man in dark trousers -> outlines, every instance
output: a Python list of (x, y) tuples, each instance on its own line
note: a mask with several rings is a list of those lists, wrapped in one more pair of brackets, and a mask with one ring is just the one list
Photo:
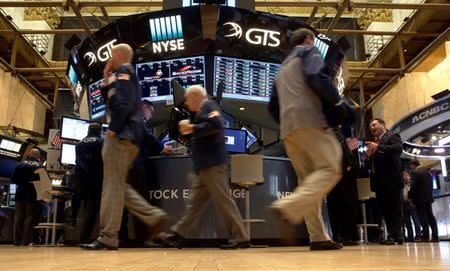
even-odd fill
[(40, 153), (38, 149), (32, 149), (29, 154), (28, 158), (24, 161), (18, 164), (12, 176), (11, 181), (17, 185), (15, 200), (16, 202), (16, 209), (14, 221), (14, 245), (18, 246), (23, 245), (29, 245), (35, 242), (34, 233), (34, 226), (36, 226), (38, 222), (41, 210), (41, 205), (39, 201), (37, 201), (37, 196), (36, 191), (32, 182), (39, 180), (39, 175), (34, 172), (38, 169), (42, 167), (40, 160)]
[[(403, 174), (404, 187), (403, 192), (403, 220), (404, 227), (403, 232), (407, 231), (406, 235), (404, 234), (405, 239), (409, 242), (413, 242), (421, 239), (421, 227), (417, 213), (416, 209), (411, 203), (410, 196), (409, 198), (409, 193), (411, 185), (410, 177), (406, 171), (404, 171)], [(413, 228), (413, 223), (414, 225), (414, 231)]]
[(371, 188), (376, 194), (377, 201), (380, 207), (382, 215), (386, 223), (388, 235), (388, 239), (380, 243), (390, 245), (403, 244), (402, 224), (403, 184), (403, 177), (400, 156), (402, 152), (402, 142), (399, 134), (388, 131), (384, 120), (377, 118), (370, 121), (370, 130), (375, 138), (375, 142), (369, 141), (366, 142), (367, 152), (370, 159), (369, 164), (371, 168), (370, 174)]
[(101, 125), (97, 123), (92, 123), (89, 127), (87, 136), (80, 142), (76, 146), (76, 165), (74, 172), (71, 176), (75, 187), (75, 191), (74, 195), (77, 195), (81, 201), (81, 208), (83, 215), (80, 222), (80, 243), (84, 243), (88, 242), (94, 226), (95, 224), (97, 215), (100, 209), (100, 205), (102, 190), (103, 174), (102, 149), (103, 141), (101, 138)]
[(343, 176), (339, 182), (327, 196), (327, 203), (328, 211), (331, 227), (333, 234), (333, 241), (340, 242), (345, 246), (349, 246), (358, 245), (357, 238), (358, 238), (357, 227), (356, 228), (359, 206), (358, 196), (357, 194), (356, 171), (357, 166), (352, 152), (349, 148), (345, 139), (340, 129), (335, 129), (335, 133), (343, 152), (342, 166), (343, 170)]
[(432, 177), (429, 172), (420, 166), (420, 162), (418, 160), (414, 160), (409, 163), (413, 171), (411, 173), (411, 186), (409, 194), (413, 205), (414, 205), (417, 211), (422, 228), (422, 232), (421, 241), (429, 242), (430, 238), (429, 233), (429, 229), (431, 226), (432, 235), (431, 242), (438, 242), (439, 240), (438, 229), (436, 220), (432, 210), (432, 204), (434, 200), (432, 192)]
[(147, 226), (152, 228), (151, 232), (155, 234), (159, 232), (167, 219), (166, 213), (160, 209), (152, 206), (127, 182), (128, 173), (139, 151), (138, 147), (141, 143), (143, 136), (141, 97), (142, 92), (134, 68), (131, 64), (133, 57), (133, 49), (128, 45), (123, 43), (114, 46), (111, 50), (112, 57), (104, 67), (104, 79), (107, 85), (103, 89), (105, 93), (107, 121), (109, 119), (109, 127), (106, 134), (102, 150), (103, 169), (103, 183), (100, 214), (100, 236), (93, 243), (82, 245), (82, 248), (90, 250), (116, 250), (118, 246), (118, 232), (120, 228), (124, 206), (136, 217), (144, 222)]
[(189, 120), (180, 121), (179, 126), (179, 130), (182, 135), (192, 134), (192, 158), (195, 172), (192, 179), (191, 193), (183, 217), (170, 229), (173, 233), (162, 239), (163, 243), (181, 248), (184, 237), (188, 236), (192, 231), (194, 226), (204, 211), (207, 203), (211, 199), (214, 205), (224, 219), (230, 233), (229, 243), (220, 247), (224, 249), (229, 249), (246, 248), (250, 247), (249, 237), (236, 204), (229, 192), (229, 184), (226, 172), (226, 156), (224, 130), (224, 126), (220, 108), (216, 103), (208, 99), (206, 91), (203, 87), (196, 85), (188, 88), (185, 93), (186, 105), (191, 112), (196, 113), (192, 125)]

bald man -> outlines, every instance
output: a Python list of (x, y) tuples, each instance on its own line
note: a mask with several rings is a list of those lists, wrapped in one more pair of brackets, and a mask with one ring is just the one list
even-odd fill
[(106, 101), (106, 109), (109, 121), (109, 127), (105, 137), (102, 150), (103, 168), (103, 183), (100, 212), (100, 233), (98, 239), (92, 243), (80, 245), (82, 248), (90, 250), (118, 250), (118, 238), (124, 206), (137, 218), (143, 222), (149, 227), (152, 234), (148, 239), (152, 239), (153, 234), (157, 234), (165, 224), (168, 215), (160, 209), (152, 206), (126, 182), (129, 170), (139, 151), (139, 146), (143, 138), (143, 132), (141, 102), (141, 91), (134, 67), (130, 64), (133, 57), (132, 48), (126, 44), (117, 44), (112, 49), (112, 57), (104, 67), (104, 80), (105, 84), (102, 93)]
[(210, 198), (223, 218), (230, 233), (229, 243), (221, 246), (222, 249), (229, 249), (246, 248), (250, 247), (249, 236), (248, 236), (239, 211), (235, 202), (230, 195), (228, 179), (226, 173), (226, 159), (225, 142), (223, 121), (219, 106), (214, 102), (208, 99), (206, 91), (202, 86), (191, 86), (186, 91), (185, 96), (187, 109), (196, 114), (192, 124), (187, 120), (179, 122), (179, 130), (182, 135), (192, 134), (192, 157), (194, 168), (194, 174), (190, 175), (192, 179), (191, 194), (187, 204), (184, 216), (171, 228), (172, 233), (161, 240), (169, 245), (181, 248), (184, 238), (190, 235), (194, 226), (206, 208), (204, 208)]
[(42, 167), (40, 160), (40, 151), (37, 149), (32, 149), (28, 155), (27, 159), (18, 164), (12, 176), (11, 181), (17, 185), (16, 196), (15, 194), (16, 208), (14, 223), (14, 245), (18, 246), (23, 245), (29, 245), (35, 242), (34, 233), (33, 235), (34, 227), (39, 221), (40, 210), (41, 206), (37, 199), (37, 195), (34, 186), (31, 182), (39, 180), (39, 175), (35, 173), (36, 169)]

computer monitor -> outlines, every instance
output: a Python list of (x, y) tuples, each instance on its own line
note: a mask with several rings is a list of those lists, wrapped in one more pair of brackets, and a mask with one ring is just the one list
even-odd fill
[(91, 119), (97, 119), (103, 117), (105, 114), (105, 110), (106, 106), (103, 97), (101, 93), (100, 84), (102, 83), (103, 79), (93, 83), (88, 86), (88, 90), (89, 106)]
[(11, 195), (15, 195), (16, 193), (16, 188), (17, 188), (16, 184), (10, 184), (9, 187), (9, 194)]
[(87, 120), (71, 118), (67, 117), (63, 117), (62, 119), (61, 134), (61, 138), (73, 140), (81, 140), (87, 136), (89, 126), (92, 122)]
[[(269, 101), (276, 74), (280, 66), (280, 64), (245, 59), (216, 56), (214, 59), (214, 79), (213, 88), (216, 92), (220, 88), (222, 91), (222, 99), (235, 99), (255, 101), (265, 102)], [(213, 94), (217, 96), (218, 92)], [(219, 85), (223, 83), (223, 87)]]
[(243, 130), (229, 129), (225, 129), (224, 133), (225, 137), (225, 143), (227, 152), (238, 153), (245, 153), (247, 150), (246, 145), (247, 131)]
[(198, 56), (194, 57), (182, 58), (175, 59), (142, 63), (136, 64), (136, 70), (142, 89), (142, 98), (147, 99), (154, 102), (159, 101), (164, 101), (173, 100), (173, 91), (172, 80), (175, 80), (185, 89), (193, 85), (200, 85), (205, 87), (205, 60), (203, 56)]
[(66, 165), (75, 165), (76, 157), (76, 152), (75, 150), (76, 144), (73, 144), (63, 143), (61, 149), (61, 164)]

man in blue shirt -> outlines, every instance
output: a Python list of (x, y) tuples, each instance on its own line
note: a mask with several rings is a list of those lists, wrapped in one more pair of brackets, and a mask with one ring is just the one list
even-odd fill
[(230, 235), (229, 243), (220, 247), (224, 249), (229, 249), (246, 248), (250, 247), (249, 237), (236, 204), (229, 193), (229, 185), (226, 173), (226, 156), (224, 130), (223, 120), (221, 115), (219, 106), (214, 102), (209, 100), (205, 89), (200, 86), (196, 85), (188, 88), (185, 95), (186, 101), (186, 105), (191, 112), (196, 113), (192, 125), (189, 120), (184, 120), (179, 123), (179, 130), (182, 135), (192, 134), (192, 158), (194, 166), (194, 172), (191, 189), (191, 195), (187, 204), (184, 216), (170, 229), (173, 233), (165, 237), (162, 241), (169, 245), (181, 248), (184, 237), (188, 236), (193, 229), (192, 227), (202, 214), (209, 199), (213, 201), (214, 205), (224, 219), (229, 229)]
[(36, 191), (32, 182), (39, 180), (39, 175), (34, 172), (42, 166), (40, 162), (40, 153), (38, 149), (32, 149), (29, 154), (28, 158), (24, 161), (18, 164), (12, 176), (11, 181), (17, 185), (16, 196), (15, 194), (16, 208), (14, 223), (14, 245), (29, 245), (34, 243), (34, 234), (33, 236), (34, 227), (38, 222), (41, 207), (40, 202), (37, 201), (37, 196)]

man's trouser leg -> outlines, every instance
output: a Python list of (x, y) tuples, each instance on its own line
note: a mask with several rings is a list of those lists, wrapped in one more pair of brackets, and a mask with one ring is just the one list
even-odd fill
[(166, 213), (161, 209), (151, 205), (128, 183), (125, 186), (125, 206), (128, 210), (128, 211), (145, 224), (150, 227), (154, 226), (162, 217), (166, 216)]
[(226, 165), (217, 165), (204, 170), (199, 171), (200, 182), (206, 185), (215, 207), (223, 219), (230, 233), (229, 242), (240, 242), (247, 241), (250, 239), (248, 235), (239, 210), (234, 200), (231, 196), (229, 191), (230, 189), (228, 180), (226, 174)]
[[(291, 223), (298, 224), (303, 220), (304, 216), (311, 212), (317, 212), (319, 208), (318, 205), (322, 200), (327, 192), (333, 188), (342, 175), (342, 152), (341, 147), (334, 134), (330, 129), (314, 128), (296, 129), (283, 140), (286, 150), (291, 162), (297, 173), (299, 181), (299, 186), (295, 189), (294, 193), (273, 203), (273, 207), (279, 208), (286, 217)], [(317, 221), (317, 215), (311, 224), (311, 216), (308, 223), (312, 225), (320, 225), (324, 222)], [(328, 237), (323, 235), (320, 239)], [(323, 225), (322, 229), (325, 233)]]
[(22, 202), (16, 202), (16, 207), (14, 219), (14, 244), (18, 245), (22, 244), (24, 235), (23, 236), (24, 227), (24, 223), (26, 215), (26, 203)]
[(104, 169), (104, 173), (102, 193), (100, 212), (100, 235), (98, 240), (103, 243), (110, 246), (118, 247), (118, 232), (120, 228), (121, 221), (125, 198), (126, 182), (128, 171), (134, 159), (138, 152), (138, 148), (128, 140), (121, 140), (116, 137), (107, 136), (103, 144), (102, 155)]
[(195, 225), (198, 220), (203, 214), (206, 209), (206, 205), (210, 197), (210, 193), (207, 186), (201, 182), (199, 176), (192, 173), (187, 175), (188, 181), (191, 185), (189, 198), (187, 200), (186, 206), (183, 217), (174, 225), (173, 225), (170, 230), (184, 237), (191, 235), (193, 225)]
[(330, 237), (327, 232), (325, 224), (323, 220), (322, 208), (323, 204), (323, 200), (319, 200), (310, 210), (304, 217), (308, 233), (309, 234), (310, 242), (317, 242), (330, 240)]
[(428, 223), (431, 229), (432, 240), (433, 239), (439, 239), (438, 230), (437, 222), (432, 210), (432, 204), (430, 203), (426, 203), (425, 206), (425, 210), (427, 217)]

